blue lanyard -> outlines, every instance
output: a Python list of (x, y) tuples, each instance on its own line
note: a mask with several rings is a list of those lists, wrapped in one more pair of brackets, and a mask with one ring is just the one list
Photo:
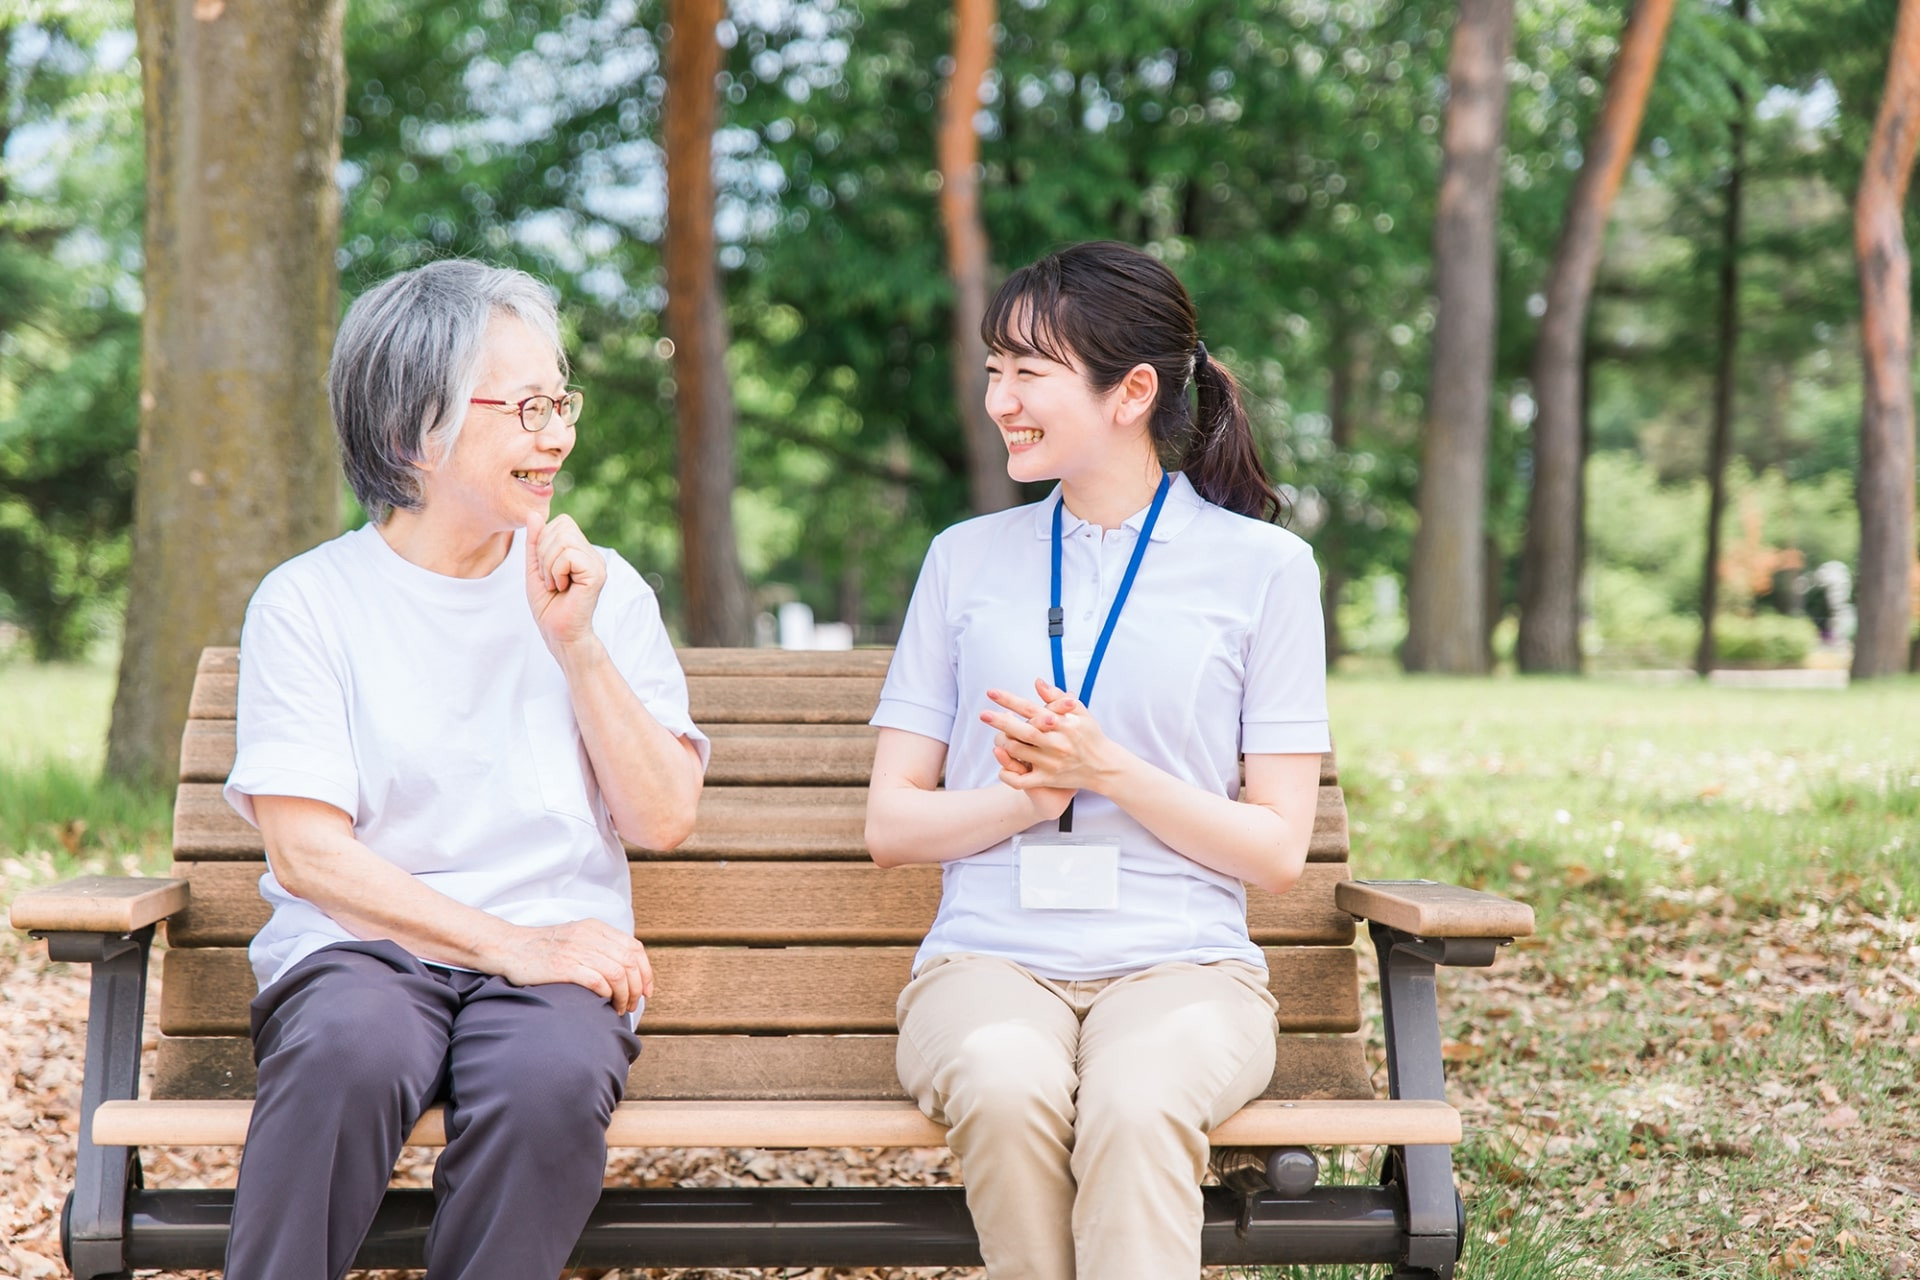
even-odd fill
[[(1119, 617), (1131, 590), (1171, 485), (1171, 473), (1163, 473), (1140, 531), (1138, 539), (1093, 651), (1078, 698), (1083, 705), (1090, 706), (1094, 685)], [(1064, 691), (1066, 687), (1063, 647), (1064, 619), (1062, 604), (1062, 513), (1065, 498), (1063, 493), (1052, 514), (1051, 588), (1048, 624), (1054, 685)], [(1059, 820), (1059, 831), (1072, 831), (1073, 807), (1071, 801)]]

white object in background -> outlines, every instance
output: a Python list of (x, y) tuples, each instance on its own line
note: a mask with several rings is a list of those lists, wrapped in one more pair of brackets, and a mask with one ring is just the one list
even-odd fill
[(810, 606), (803, 602), (791, 601), (780, 605), (778, 609), (779, 646), (786, 650), (806, 650), (814, 647), (814, 616)]
[(823, 622), (814, 625), (811, 645), (809, 647), (815, 650), (850, 650), (853, 646), (853, 626), (844, 622)]

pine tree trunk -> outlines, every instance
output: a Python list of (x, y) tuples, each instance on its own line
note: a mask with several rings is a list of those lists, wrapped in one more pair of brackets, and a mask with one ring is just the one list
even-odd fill
[(981, 103), (981, 85), (992, 64), (996, 0), (955, 0), (953, 61), (939, 126), (937, 150), (941, 180), (940, 210), (945, 238), (948, 270), (955, 294), (952, 316), (952, 379), (968, 462), (969, 490), (973, 508), (978, 514), (1013, 506), (1018, 493), (1006, 469), (1006, 449), (999, 431), (984, 409), (986, 349), (978, 331), (987, 303), (989, 248), (980, 208), (979, 139), (973, 122)]
[(1486, 593), (1484, 538), (1490, 409), (1497, 325), (1497, 236), (1507, 89), (1505, 66), (1513, 24), (1513, 0), (1462, 0), (1450, 51), (1443, 169), (1436, 210), (1434, 247), (1436, 307), (1432, 384), (1428, 403), (1418, 495), (1420, 522), (1413, 547), (1408, 586), (1409, 629), (1401, 660), (1408, 671), (1472, 674), (1487, 670), (1488, 644), (1482, 602)]
[(1635, 0), (1579, 176), (1569, 202), (1546, 289), (1546, 307), (1533, 356), (1532, 381), (1537, 413), (1533, 426), (1533, 481), (1521, 571), (1521, 615), (1516, 658), (1522, 672), (1576, 672), (1581, 664), (1578, 636), (1581, 567), (1579, 553), (1580, 375), (1583, 338), (1610, 209), (1631, 156), (1674, 7), (1674, 0)]
[[(1731, 448), (1733, 397), (1737, 368), (1739, 260), (1746, 139), (1745, 94), (1737, 80), (1731, 85), (1738, 112), (1730, 127), (1730, 162), (1723, 219), (1722, 257), (1720, 262), (1718, 344), (1708, 468), (1709, 506), (1700, 600), (1701, 636), (1693, 667), (1704, 679), (1717, 665), (1716, 623), (1719, 591), (1720, 534), (1726, 499), (1725, 470)], [(1748, 0), (1735, 0), (1735, 16), (1744, 23), (1748, 17)]]
[(107, 768), (119, 778), (171, 778), (198, 654), (203, 645), (236, 643), (247, 599), (268, 569), (338, 532), (342, 493), (325, 393), (325, 374), (336, 320), (339, 207), (335, 182), (343, 101), (342, 0), (142, 0), (134, 7), (144, 89), (146, 194), (140, 457), (127, 625), (109, 738)]
[(1915, 419), (1912, 378), (1911, 265), (1901, 215), (1920, 137), (1920, 0), (1901, 0), (1885, 88), (1855, 205), (1854, 235), (1862, 295), (1863, 403), (1858, 501), (1860, 510), (1860, 560), (1857, 581), (1858, 622), (1851, 676), (1862, 679), (1898, 674), (1908, 667), (1913, 614), (1912, 569), (1915, 552)]
[(731, 507), (736, 478), (734, 405), (724, 361), (729, 339), (717, 274), (712, 142), (718, 116), (717, 78), (722, 61), (717, 32), (725, 0), (670, 0), (671, 37), (666, 41), (667, 88), (662, 110), (667, 163), (667, 217), (665, 235), (668, 333), (672, 341), (678, 449), (679, 507), (688, 639), (693, 645), (738, 646), (753, 643), (751, 603), (739, 557)]

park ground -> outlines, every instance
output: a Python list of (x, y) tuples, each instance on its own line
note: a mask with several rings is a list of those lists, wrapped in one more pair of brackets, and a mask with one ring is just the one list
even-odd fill
[[(1587, 1276), (1912, 1278), (1920, 1275), (1920, 1132), (1913, 1067), (1920, 1041), (1920, 736), (1920, 682), (1894, 682), (1834, 692), (1639, 685), (1626, 680), (1413, 680), (1360, 672), (1331, 685), (1357, 875), (1443, 878), (1519, 896), (1536, 906), (1542, 927), (1488, 970), (1444, 973), (1441, 1001), (1452, 1096), (1471, 1135), (1459, 1155), (1471, 1221), (1465, 1277), (1518, 1280)], [(94, 783), (112, 681), (99, 668), (0, 666), (0, 898), (75, 871), (162, 871), (167, 858), (167, 798)], [(41, 946), (0, 931), (0, 1228), (0, 1275), (57, 1275), (57, 1210), (69, 1179), (85, 1004), (84, 973), (46, 962)], [(652, 1183), (946, 1181), (954, 1174), (942, 1154), (687, 1152), (617, 1160), (616, 1175)], [(151, 1152), (155, 1182), (231, 1184), (230, 1153)], [(1361, 1152), (1330, 1176), (1365, 1177)]]

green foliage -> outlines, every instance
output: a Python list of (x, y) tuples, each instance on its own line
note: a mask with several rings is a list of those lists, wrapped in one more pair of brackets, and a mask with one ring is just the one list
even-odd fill
[(140, 89), (118, 5), (68, 0), (0, 11), (0, 135), (10, 143), (0, 154), (0, 618), (22, 628), (38, 658), (75, 657), (112, 631), (127, 569), (139, 369)]
[[(1118, 236), (1162, 254), (1194, 291), (1208, 346), (1246, 380), (1268, 456), (1295, 499), (1293, 523), (1350, 582), (1406, 569), (1432, 323), (1429, 257), (1453, 6), (1416, 0), (1055, 0), (1005, 8), (981, 114), (983, 206), (996, 271), (1075, 239)], [(763, 607), (794, 596), (887, 639), (931, 533), (968, 513), (933, 144), (952, 32), (950, 7), (885, 0), (816, 0), (732, 14), (715, 172), (739, 437), (738, 515), (745, 561)], [(1672, 614), (1693, 607), (1700, 518), (1682, 497), (1702, 474), (1731, 122), (1744, 117), (1749, 137), (1735, 454), (1808, 500), (1765, 497), (1768, 538), (1849, 560), (1852, 519), (1833, 497), (1854, 465), (1858, 394), (1846, 201), (1884, 61), (1886, 0), (1781, 0), (1740, 21), (1729, 4), (1681, 5), (1612, 236), (1593, 325), (1591, 436), (1599, 453), (1637, 452), (1678, 495), (1592, 547), (1598, 567), (1640, 573)], [(657, 580), (671, 618), (680, 601), (672, 382), (661, 320), (663, 5), (655, 0), (358, 0), (347, 7), (342, 294), (430, 257), (460, 252), (528, 267), (558, 288), (588, 409), (562, 505)], [(139, 89), (120, 4), (48, 0), (7, 9), (0, 282), (0, 608), (42, 655), (75, 652), (102, 629), (124, 580), (138, 392)], [(1489, 528), (1510, 599), (1528, 478), (1526, 372), (1538, 295), (1619, 34), (1620, 6), (1543, 0), (1518, 8), (1510, 86)], [(1597, 463), (1590, 507), (1606, 512), (1613, 478)]]
[[(1705, 554), (1706, 481), (1663, 483), (1652, 465), (1630, 454), (1612, 451), (1595, 455), (1588, 464), (1587, 536), (1595, 567), (1591, 574), (1594, 660), (1604, 666), (1686, 666), (1692, 662), (1699, 635), (1700, 576)], [(1838, 472), (1794, 484), (1776, 470), (1754, 477), (1741, 462), (1728, 470), (1728, 504), (1721, 531), (1723, 563), (1750, 549), (1797, 552), (1807, 570), (1829, 560), (1851, 562), (1858, 547), (1850, 478)], [(1795, 571), (1783, 571), (1756, 597), (1751, 581), (1723, 578), (1715, 648), (1729, 665), (1796, 665), (1812, 652), (1818, 636), (1805, 618), (1781, 618), (1782, 611), (1799, 611), (1790, 588)]]

